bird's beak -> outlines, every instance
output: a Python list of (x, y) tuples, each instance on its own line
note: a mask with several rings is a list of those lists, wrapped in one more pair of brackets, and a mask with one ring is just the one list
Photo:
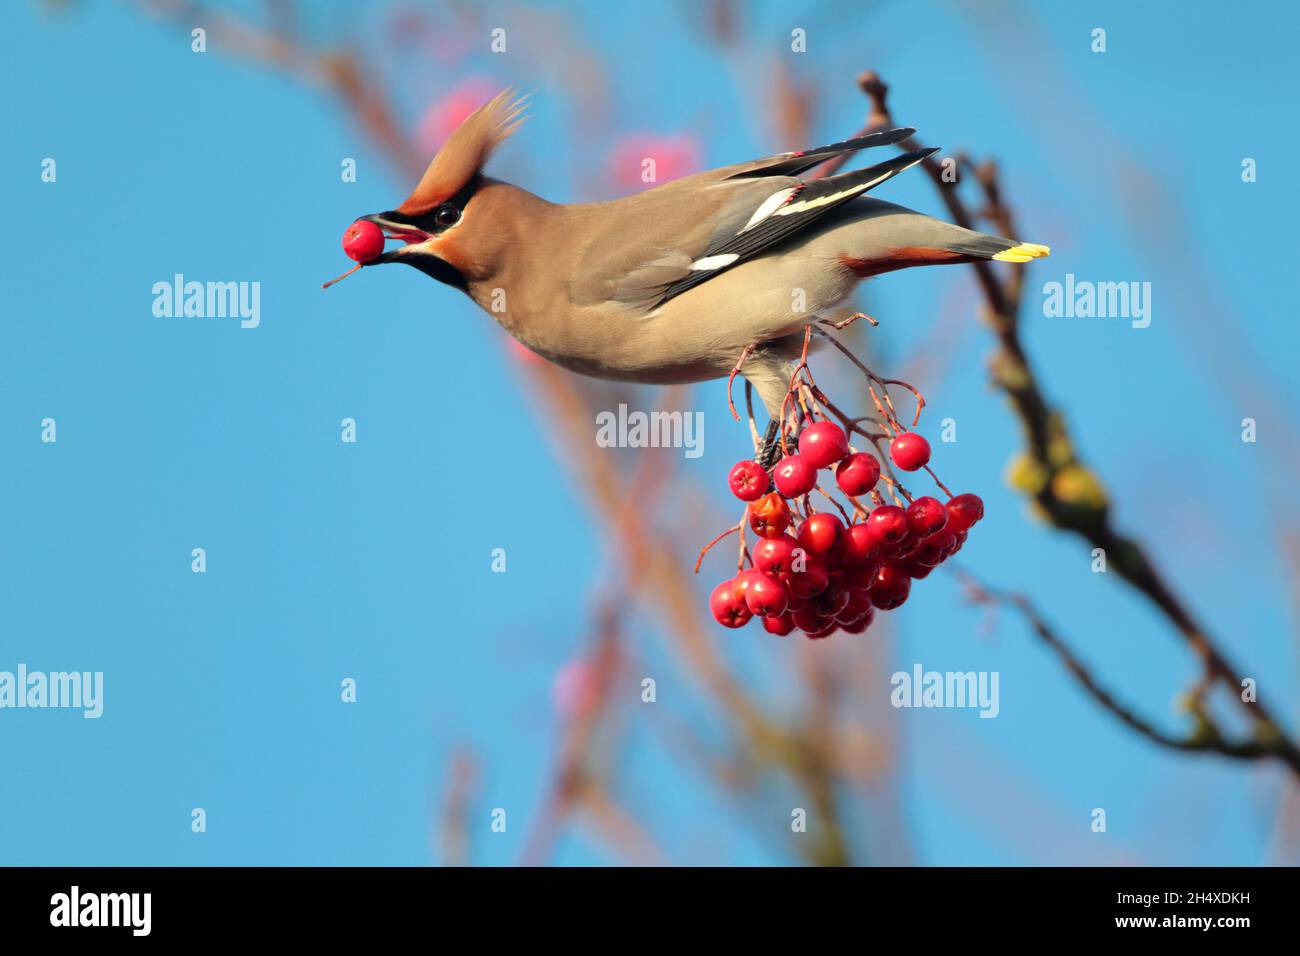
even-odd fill
[(390, 211), (359, 217), (358, 221), (371, 222), (383, 229), (387, 239), (401, 241), (402, 245), (391, 251), (386, 252), (363, 264), (369, 266), (389, 262), (398, 261), (408, 249), (430, 240), (433, 236), (414, 226), (407, 217), (400, 213)]

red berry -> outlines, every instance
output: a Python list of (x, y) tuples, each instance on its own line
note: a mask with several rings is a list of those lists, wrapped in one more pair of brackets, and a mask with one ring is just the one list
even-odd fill
[(872, 606), (866, 592), (856, 591), (851, 593), (849, 598), (844, 607), (836, 616), (836, 620), (841, 626), (854, 624), (864, 617), (873, 613)]
[(813, 640), (818, 640), (828, 637), (837, 630), (839, 629), (839, 625), (832, 619), (824, 627), (813, 631), (805, 631), (806, 637)]
[(947, 515), (944, 505), (930, 495), (915, 499), (907, 509), (906, 513), (909, 529), (913, 535), (922, 538), (942, 530), (947, 520)]
[(784, 636), (789, 634), (794, 630), (795, 626), (791, 614), (787, 612), (778, 616), (774, 616), (764, 617), (763, 622), (764, 629), (768, 632), (780, 636)]
[(788, 598), (785, 586), (776, 578), (757, 572), (750, 578), (745, 591), (745, 603), (749, 610), (755, 614), (764, 617), (779, 615), (787, 610)]
[(814, 632), (820, 630), (828, 625), (834, 626), (834, 620), (823, 615), (814, 607), (810, 604), (792, 613), (792, 619), (795, 626), (806, 633)]
[[(942, 562), (946, 556), (944, 549), (928, 539), (922, 541), (920, 546), (909, 556), (905, 564), (909, 568), (914, 565), (933, 568)], [(912, 578), (918, 576), (913, 574)]]
[(755, 568), (766, 574), (776, 575), (790, 570), (796, 542), (792, 537), (784, 534), (778, 537), (765, 538), (756, 543), (751, 551)]
[(733, 585), (735, 589), (735, 595), (740, 602), (745, 602), (749, 585), (754, 578), (762, 576), (762, 572), (755, 568), (740, 571), (733, 580)]
[(906, 514), (903, 509), (892, 505), (884, 505), (874, 509), (868, 516), (866, 523), (872, 537), (880, 546), (893, 546), (904, 540), (908, 533), (908, 523)]
[(844, 458), (848, 453), (848, 440), (842, 428), (831, 422), (823, 420), (809, 425), (800, 434), (798, 444), (800, 455), (804, 458), (815, 468), (825, 468)]
[(880, 464), (874, 456), (866, 453), (859, 452), (850, 455), (842, 460), (836, 468), (836, 481), (841, 490), (847, 494), (856, 497), (864, 495), (872, 490), (880, 477)]
[(966, 531), (984, 516), (984, 506), (982, 500), (977, 495), (966, 493), (957, 496), (951, 499), (946, 506), (948, 517), (947, 528), (956, 533)]
[(923, 547), (936, 549), (940, 555), (940, 560), (945, 559), (955, 553), (959, 547), (958, 536), (949, 530), (945, 529), (929, 536), (923, 540)]
[(729, 579), (716, 586), (710, 596), (709, 605), (714, 618), (722, 625), (731, 628), (743, 627), (752, 617), (752, 613), (737, 593), (737, 579)]
[(901, 469), (907, 471), (916, 471), (928, 463), (931, 453), (929, 443), (921, 436), (912, 432), (905, 432), (893, 439), (890, 446), (890, 454), (895, 464)]
[(730, 489), (736, 497), (744, 501), (751, 502), (763, 497), (766, 493), (770, 483), (768, 475), (762, 466), (751, 460), (737, 462), (731, 470), (728, 477)]
[(874, 556), (866, 562), (848, 566), (837, 572), (839, 584), (843, 587), (855, 590), (864, 590), (869, 588), (880, 566), (880, 559)]
[(819, 594), (826, 589), (829, 583), (829, 575), (822, 563), (813, 559), (805, 559), (802, 572), (793, 570), (783, 576), (792, 594), (798, 598), (807, 599)]
[(910, 577), (900, 565), (892, 563), (884, 563), (878, 572), (869, 592), (871, 603), (880, 610), (889, 610), (897, 607), (905, 602), (910, 592)]
[(831, 550), (817, 556), (819, 560), (823, 563), (827, 571), (832, 574), (843, 568), (844, 562), (842, 548), (838, 542)]
[(343, 248), (347, 256), (357, 262), (368, 262), (376, 258), (383, 252), (385, 241), (383, 230), (373, 222), (365, 221), (356, 221), (350, 225), (344, 234), (342, 241)]
[(775, 482), (778, 491), (786, 498), (795, 498), (808, 493), (816, 485), (816, 468), (802, 456), (797, 454), (784, 457), (774, 469)]
[(851, 565), (867, 563), (878, 551), (878, 543), (865, 522), (852, 525), (846, 529), (841, 539), (843, 556), (846, 564)]
[(826, 617), (834, 617), (842, 613), (851, 600), (851, 592), (831, 584), (819, 595), (810, 602), (810, 606), (814, 608)]
[(898, 559), (910, 557), (921, 547), (922, 539), (909, 534), (901, 540), (883, 547), (882, 552), (883, 557)]
[(934, 569), (934, 565), (928, 565), (914, 558), (905, 561), (900, 565), (903, 570), (910, 578), (917, 579), (922, 579), (928, 576)]
[(812, 515), (803, 523), (798, 532), (798, 543), (808, 554), (819, 557), (830, 553), (837, 545), (843, 530), (843, 523), (832, 514), (821, 512)]
[(784, 499), (776, 492), (771, 492), (751, 503), (749, 510), (749, 523), (754, 532), (763, 538), (781, 537), (792, 520), (789, 509)]
[(868, 613), (855, 622), (848, 624), (841, 623), (838, 628), (846, 633), (853, 634), (860, 634), (867, 630), (874, 619), (874, 609), (868, 606)]

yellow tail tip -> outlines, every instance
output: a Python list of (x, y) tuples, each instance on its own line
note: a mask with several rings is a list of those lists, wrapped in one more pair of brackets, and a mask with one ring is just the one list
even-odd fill
[(1050, 248), (1044, 245), (1031, 243), (1021, 243), (996, 254), (992, 258), (997, 261), (1018, 262), (1026, 262), (1050, 255)]

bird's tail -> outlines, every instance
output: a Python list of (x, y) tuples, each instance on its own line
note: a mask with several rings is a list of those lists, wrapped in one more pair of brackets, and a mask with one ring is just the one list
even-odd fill
[(1000, 261), (1022, 263), (1051, 255), (1049, 246), (1033, 243), (1027, 243), (986, 234), (976, 233), (962, 239), (947, 246), (951, 251), (976, 258)]
[(1023, 242), (965, 228), (889, 203), (865, 197), (853, 201), (852, 220), (843, 234), (832, 233), (830, 246), (836, 249), (845, 265), (864, 278), (885, 272), (925, 265), (956, 264), (987, 260), (1023, 263), (1049, 255), (1050, 249), (1045, 245)]
[[(1019, 262), (1027, 262), (1033, 259), (1046, 257), (1050, 255), (1050, 248), (1045, 245), (1030, 243), (1018, 243), (993, 254), (991, 258), (998, 261)], [(1007, 240), (997, 240), (1002, 242)]]

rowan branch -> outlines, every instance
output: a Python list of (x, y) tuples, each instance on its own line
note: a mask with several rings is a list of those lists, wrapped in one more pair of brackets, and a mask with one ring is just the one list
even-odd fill
[[(973, 263), (985, 304), (982, 316), (995, 335), (997, 347), (989, 363), (993, 382), (1007, 396), (1025, 435), (1026, 449), (1011, 470), (1013, 485), (1029, 497), (1046, 523), (1079, 536), (1095, 548), (1103, 549), (1109, 566), (1156, 607), (1202, 661), (1210, 678), (1226, 686), (1254, 723), (1257, 747), (1239, 748), (1229, 756), (1279, 759), (1300, 779), (1300, 750), (1265, 704), (1240, 700), (1241, 677), (1149, 558), (1145, 548), (1136, 538), (1119, 533), (1112, 525), (1105, 487), (1096, 473), (1083, 462), (1062, 414), (1049, 403), (1019, 333), (1025, 265), (1017, 265), (1003, 278), (989, 261)], [(990, 221), (1006, 236), (1016, 236), (1014, 216), (1003, 198), (995, 164), (989, 162), (976, 166), (965, 160), (959, 167), (973, 174), (985, 205), (977, 216), (960, 193), (960, 182), (943, 176), (943, 166), (932, 157), (922, 162), (955, 224), (975, 229), (978, 217)], [(860, 75), (858, 85), (869, 99), (871, 110), (866, 130), (894, 126), (888, 103), (888, 86), (872, 71)], [(914, 136), (897, 145), (905, 151), (923, 148)]]
[(967, 598), (973, 603), (991, 606), (1008, 606), (1017, 611), (1040, 640), (1053, 651), (1092, 699), (1140, 735), (1161, 746), (1174, 750), (1211, 752), (1239, 759), (1255, 759), (1278, 756), (1276, 747), (1265, 741), (1256, 740), (1237, 742), (1227, 740), (1214, 720), (1200, 707), (1192, 708), (1197, 720), (1197, 728), (1185, 737), (1167, 733), (1140, 716), (1103, 687), (1087, 667), (1023, 594), (990, 589), (967, 573), (961, 573)]

